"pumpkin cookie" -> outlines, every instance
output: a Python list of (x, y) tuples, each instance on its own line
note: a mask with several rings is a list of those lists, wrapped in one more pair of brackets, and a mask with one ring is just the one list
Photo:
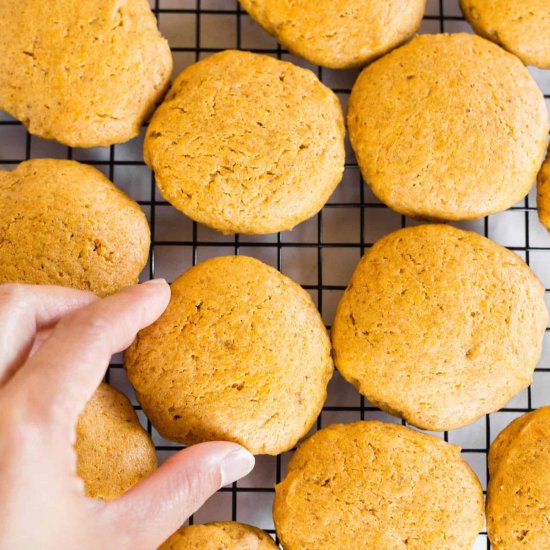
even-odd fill
[(549, 149), (549, 154), (538, 175), (537, 198), (537, 203), (539, 218), (542, 224), (544, 224), (550, 231), (550, 147)]
[(292, 52), (314, 64), (339, 69), (362, 66), (392, 49), (411, 37), (419, 29), (424, 13), (427, 0), (240, 0), (241, 5), (264, 29)]
[(360, 261), (338, 307), (332, 332), (336, 366), (347, 380), (378, 407), (421, 428), (440, 431), (458, 428), (502, 407), (514, 396), (529, 385), (540, 354), (548, 317), (544, 299), (544, 288), (530, 269), (516, 254), (477, 234), (444, 225), (424, 225), (397, 231), (379, 240)]
[(173, 283), (171, 302), (159, 320), (139, 333), (137, 339), (125, 354), (125, 365), (138, 399), (147, 415), (160, 433), (166, 438), (189, 444), (210, 440), (227, 440), (239, 443), (255, 454), (278, 454), (292, 448), (311, 428), (326, 398), (327, 385), (333, 370), (329, 338), (320, 316), (307, 292), (276, 270), (252, 258), (240, 256), (211, 259), (188, 270)]
[(461, 0), (460, 4), (465, 17), (477, 33), (495, 42), (521, 59), (524, 63), (550, 69), (550, 0)]
[(437, 438), (394, 424), (370, 421), (343, 425), (333, 425), (319, 431), (301, 445), (289, 462), (286, 477), (276, 488), (273, 512), (276, 529), (285, 550), (339, 550), (343, 549), (366, 550), (416, 550), (437, 549), (470, 550), (483, 524), (483, 493), (478, 479), (461, 456), (460, 449)]
[(141, 426), (132, 405), (124, 395), (107, 384), (101, 384), (92, 398), (87, 404), (78, 421), (75, 448), (77, 456), (77, 472), (84, 482), (86, 494), (90, 497), (111, 500), (120, 496), (157, 468), (155, 448), (148, 434)]
[(153, 117), (147, 131), (144, 148), (145, 161), (154, 170), (159, 191), (169, 202), (194, 220), (226, 233), (271, 233), (289, 229), (317, 213), (324, 205), (342, 178), (344, 167), (344, 122), (339, 100), (332, 91), (323, 85), (312, 72), (267, 56), (237, 51), (227, 51), (212, 56), (189, 67), (180, 74), (166, 98)]
[(172, 58), (167, 41), (161, 36), (147, 0), (22, 0), (18, 1), (2, 0), (0, 4), (0, 20), (2, 24), (0, 41), (0, 108), (21, 121), (32, 134), (76, 147), (93, 147), (125, 142), (139, 133), (141, 126), (152, 112), (168, 85), (172, 69)]
[(543, 160), (548, 132), (548, 115), (543, 95), (528, 71), (518, 59), (485, 39), (469, 34), (440, 35), (423, 35), (372, 64), (363, 71), (352, 90), (348, 113), (350, 138), (364, 178), (378, 198), (399, 213), (415, 217), (443, 220), (462, 220), (479, 218), (508, 208), (527, 195)]
[(271, 537), (263, 531), (255, 527), (235, 522), (216, 522), (207, 524), (183, 527), (172, 535), (158, 550), (273, 550), (278, 549)]
[(491, 447), (489, 455), (489, 464), (490, 478), (487, 495), (487, 528), (492, 547), (496, 550), (526, 550), (550, 548), (550, 531), (548, 527), (548, 511), (550, 507), (550, 407), (544, 407), (517, 419), (501, 432)]
[(37, 159), (21, 163), (14, 171), (0, 171), (0, 283), (15, 282), (34, 284), (53, 284), (91, 291), (99, 295), (111, 294), (138, 281), (138, 277), (147, 261), (150, 242), (150, 234), (147, 220), (140, 206), (119, 190), (100, 172), (93, 167), (65, 160)]

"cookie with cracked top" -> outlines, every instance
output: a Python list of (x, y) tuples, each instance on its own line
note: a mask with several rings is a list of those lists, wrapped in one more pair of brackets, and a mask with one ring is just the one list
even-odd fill
[(419, 28), (425, 11), (426, 0), (240, 0), (241, 5), (264, 29), (295, 54), (315, 64), (337, 69), (361, 67), (409, 39)]
[(166, 98), (153, 117), (146, 133), (144, 148), (145, 161), (153, 169), (159, 190), (166, 200), (194, 220), (225, 233), (267, 234), (289, 229), (317, 213), (324, 205), (342, 178), (344, 167), (344, 124), (341, 106), (337, 96), (310, 71), (267, 56), (237, 51), (225, 51), (202, 60), (185, 69), (176, 80)]
[(519, 417), (502, 431), (491, 446), (489, 454), (489, 468), (490, 478), (488, 486), (486, 507), (488, 535), (494, 550), (526, 550), (550, 548), (550, 531), (548, 527), (548, 511), (550, 507), (550, 407), (544, 407)]
[(442, 431), (458, 428), (501, 408), (514, 396), (529, 385), (542, 350), (542, 344), (548, 320), (544, 287), (526, 263), (516, 254), (480, 235), (445, 225), (422, 225), (396, 231), (379, 240), (361, 259), (338, 306), (332, 330), (335, 364), (344, 377), (375, 405), (423, 429)]
[(84, 482), (86, 496), (107, 500), (112, 500), (121, 496), (136, 484), (155, 470), (157, 466), (156, 452), (151, 438), (141, 425), (132, 405), (126, 396), (108, 384), (101, 384), (87, 404), (79, 418), (76, 429), (75, 449), (77, 458), (77, 474)]
[(440, 439), (399, 425), (372, 421), (364, 421), (351, 424), (331, 425), (317, 432), (302, 444), (289, 462), (286, 477), (276, 486), (273, 513), (277, 533), (285, 550), (339, 550), (343, 549), (366, 550), (418, 550), (435, 549), (470, 550), (483, 524), (483, 494), (479, 480), (462, 457), (459, 448)]
[(111, 294), (138, 281), (139, 274), (147, 263), (150, 243), (150, 230), (144, 213), (138, 204), (118, 189), (99, 171), (93, 167), (73, 161), (54, 159), (36, 159), (23, 162), (13, 171), (0, 171), (0, 283), (52, 284), (91, 291), (102, 296)]
[(474, 35), (460, 33), (456, 34), (421, 35), (365, 68), (352, 88), (347, 116), (350, 140), (365, 180), (377, 197), (395, 211), (413, 217), (444, 221), (474, 219), (507, 209), (526, 196), (531, 188), (544, 158), (548, 133), (548, 114), (543, 95), (527, 69), (516, 57), (489, 41)]
[(239, 256), (209, 259), (188, 270), (172, 284), (172, 296), (168, 308), (156, 322), (139, 333), (136, 340), (125, 354), (124, 363), (139, 402), (157, 430), (166, 438), (189, 444), (212, 440), (226, 440), (239, 443), (255, 454), (278, 454), (292, 448), (312, 427), (326, 399), (327, 385), (333, 371), (329, 337), (319, 313), (307, 292), (275, 269), (253, 258)]
[(166, 91), (172, 71), (172, 58), (169, 46), (158, 30), (157, 23), (147, 0), (0, 0), (0, 19), (2, 26), (0, 37), (0, 108), (24, 123), (30, 133), (74, 147), (94, 147), (126, 142), (139, 134), (142, 126)]
[(550, 70), (550, 0), (461, 0), (460, 4), (465, 17), (477, 33), (495, 42), (521, 59), (526, 64), (533, 65)]

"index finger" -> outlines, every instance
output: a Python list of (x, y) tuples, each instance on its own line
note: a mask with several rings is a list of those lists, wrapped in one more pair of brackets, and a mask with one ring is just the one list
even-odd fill
[(41, 414), (47, 418), (54, 416), (57, 425), (62, 424), (72, 430), (80, 413), (99, 385), (113, 354), (125, 349), (134, 339), (138, 331), (155, 321), (167, 307), (170, 297), (170, 288), (164, 280), (156, 280), (124, 289), (117, 294), (107, 297), (63, 318), (57, 325), (49, 338), (18, 372), (12, 381), (29, 397), (28, 401), (37, 404), (41, 409)]

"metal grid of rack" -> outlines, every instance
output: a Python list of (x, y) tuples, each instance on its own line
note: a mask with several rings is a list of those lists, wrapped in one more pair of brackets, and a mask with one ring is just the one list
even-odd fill
[[(286, 273), (310, 292), (328, 327), (332, 321), (336, 305), (359, 258), (379, 237), (393, 230), (419, 223), (393, 212), (379, 202), (363, 182), (349, 145), (344, 180), (321, 213), (289, 232), (266, 236), (224, 236), (192, 222), (165, 202), (155, 189), (154, 179), (142, 159), (143, 134), (127, 144), (89, 150), (73, 149), (30, 136), (18, 122), (0, 113), (0, 168), (10, 169), (23, 160), (42, 157), (71, 158), (96, 166), (141, 205), (150, 220), (152, 236), (150, 260), (142, 278), (165, 277), (170, 281), (198, 261), (217, 255), (244, 254), (256, 257)], [(337, 71), (313, 67), (291, 56), (253, 22), (234, 0), (149, 0), (161, 30), (170, 42), (174, 57), (176, 74), (186, 66), (215, 52), (230, 48), (244, 49), (275, 56), (310, 68), (337, 93), (345, 108), (357, 71)], [(256, 469), (246, 478), (218, 492), (189, 521), (197, 523), (218, 520), (236, 520), (256, 525), (275, 535), (271, 515), (273, 485), (284, 475), (290, 452), (277, 457), (258, 457)], [(464, 457), (479, 476), (485, 490), (487, 478), (486, 455), (491, 441), (511, 420), (527, 411), (550, 403), (550, 333), (547, 329), (544, 352), (531, 387), (516, 397), (502, 410), (457, 431), (434, 434), (462, 447)], [(529, 263), (544, 283), (550, 305), (550, 236), (537, 220), (535, 196), (534, 192), (509, 211), (476, 221), (456, 225), (476, 231), (515, 251)], [(333, 423), (375, 418), (393, 422), (400, 421), (374, 408), (336, 373), (330, 385), (328, 399), (317, 422), (317, 428)], [(428, 0), (427, 12), (420, 33), (472, 31), (461, 16), (457, 0)], [(115, 357), (107, 375), (108, 380), (131, 397), (142, 420), (152, 435), (161, 461), (181, 447), (160, 437), (141, 412), (122, 368), (120, 357)], [(545, 96), (550, 109), (550, 71), (531, 69)], [(483, 532), (476, 541), (475, 550), (491, 547)]]

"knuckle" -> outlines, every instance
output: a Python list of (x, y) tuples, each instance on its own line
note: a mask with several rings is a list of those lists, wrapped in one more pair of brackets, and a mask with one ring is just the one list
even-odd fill
[(0, 284), (0, 304), (5, 307), (25, 307), (28, 302), (28, 298), (29, 294), (27, 285), (15, 283), (9, 283), (5, 284)]
[(18, 445), (23, 444), (30, 439), (29, 434), (38, 424), (39, 416), (29, 405), (26, 399), (19, 393), (3, 400), (2, 406), (0, 412), (0, 427), (1, 439), (6, 443), (14, 443)]
[(34, 442), (42, 437), (51, 435), (54, 428), (62, 427), (70, 416), (64, 399), (55, 399), (51, 401), (44, 400), (39, 394), (39, 389), (27, 388), (27, 390), (18, 392), (3, 402), (0, 411), (0, 438), (4, 438), (9, 441), (17, 441), (20, 446), (27, 442)]
[(176, 475), (175, 483), (179, 488), (179, 495), (184, 501), (186, 505), (182, 511), (186, 517), (190, 515), (212, 494), (220, 487), (221, 479), (221, 473), (219, 467), (215, 466), (203, 466), (197, 470), (188, 468), (182, 468)]
[(100, 313), (92, 313), (84, 311), (79, 311), (65, 317), (60, 321), (59, 326), (65, 330), (70, 330), (97, 340), (102, 340), (108, 337), (112, 328), (109, 318), (105, 315)]

